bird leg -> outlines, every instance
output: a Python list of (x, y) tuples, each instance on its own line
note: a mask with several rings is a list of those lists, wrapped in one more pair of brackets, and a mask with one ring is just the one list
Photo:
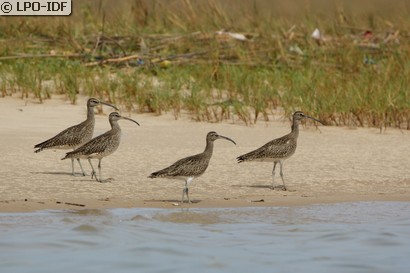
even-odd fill
[(74, 158), (71, 158), (72, 168), (72, 175), (75, 176), (74, 167)]
[(188, 203), (190, 203), (189, 197), (189, 193), (188, 186), (187, 182), (185, 182), (185, 185), (183, 189), (182, 195), (182, 199), (181, 204), (185, 203), (184, 202), (185, 193), (187, 195)]
[(189, 196), (189, 190), (187, 185), (186, 190), (187, 199), (189, 204), (191, 203)]
[(102, 182), (101, 167), (101, 159), (99, 159), (98, 169), (99, 171), (99, 178), (100, 178), (99, 182)]
[(285, 185), (285, 181), (284, 180), (282, 168), (283, 168), (283, 161), (279, 161), (280, 167), (280, 174), (283, 184), (284, 185), (277, 186), (276, 187), (274, 183), (275, 169), (278, 162), (274, 162), (274, 164), (272, 172), (272, 189), (275, 190), (275, 189), (282, 190), (286, 191), (287, 190)]
[[(84, 171), (79, 158), (77, 158), (77, 160), (81, 169), (82, 173), (83, 176), (87, 176), (86, 175)], [(74, 167), (74, 158), (71, 158), (72, 168), (72, 175), (75, 176)], [(74, 148), (73, 150), (75, 150)]]
[(91, 178), (92, 180), (95, 176), (95, 178), (98, 182), (98, 179), (95, 171), (90, 159), (88, 159), (88, 161), (92, 169)]
[(83, 177), (84, 176), (86, 176), (85, 172), (84, 171), (81, 163), (79, 158), (77, 158), (77, 160), (81, 169)]
[(272, 185), (271, 189), (273, 190), (275, 188), (274, 183), (275, 170), (277, 163), (278, 162), (274, 162), (274, 164), (272, 172)]
[(102, 179), (101, 168), (101, 160), (103, 159), (99, 159), (98, 169), (99, 171), (99, 178), (101, 179), (97, 180), (97, 181), (101, 183), (108, 182), (108, 179), (103, 181)]
[(279, 161), (280, 167), (280, 175), (283, 183), (282, 190), (286, 191), (287, 190), (284, 179), (283, 174), (282, 167), (283, 169), (283, 161)]
[(188, 202), (189, 203), (191, 203), (189, 196), (189, 191), (188, 187), (190, 183), (195, 178), (191, 177), (188, 177), (185, 182), (185, 186), (183, 190), (182, 197), (182, 202), (181, 200), (182, 205), (184, 202), (184, 198), (185, 194), (186, 194)]
[(109, 178), (104, 180), (102, 179), (101, 168), (101, 163), (102, 159), (99, 159), (98, 169), (99, 171), (99, 180), (97, 179), (98, 182), (102, 183), (111, 182), (109, 181), (113, 180), (113, 178)]

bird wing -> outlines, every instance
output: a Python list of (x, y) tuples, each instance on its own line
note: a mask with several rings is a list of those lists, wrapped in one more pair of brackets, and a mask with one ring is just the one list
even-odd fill
[(155, 172), (150, 175), (151, 178), (158, 177), (165, 177), (188, 176), (198, 176), (204, 173), (207, 168), (209, 163), (209, 159), (200, 157), (201, 153), (193, 156), (187, 157), (179, 160), (170, 166), (159, 171)]
[(107, 147), (116, 146), (111, 144), (113, 143), (117, 143), (116, 139), (116, 135), (111, 133), (111, 131), (109, 131), (92, 139), (91, 140), (75, 150), (71, 152), (67, 153), (65, 158), (74, 158), (89, 157), (93, 155), (102, 153), (107, 152)]
[(293, 149), (294, 144), (293, 141), (286, 136), (280, 137), (269, 142), (257, 149), (243, 155), (237, 157), (238, 162), (249, 161), (261, 159), (272, 158), (283, 158), (287, 156)]
[(40, 148), (40, 150), (50, 148), (57, 147), (55, 148), (62, 147), (74, 147), (82, 144), (85, 133), (86, 129), (87, 131), (87, 126), (84, 125), (84, 121), (82, 123), (72, 126), (62, 131), (53, 137), (45, 141), (34, 146), (34, 148)]

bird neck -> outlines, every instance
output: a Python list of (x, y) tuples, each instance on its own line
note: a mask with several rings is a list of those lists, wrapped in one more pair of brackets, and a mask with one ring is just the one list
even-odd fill
[(297, 138), (299, 134), (299, 121), (295, 120), (293, 120), (293, 123), (291, 129), (291, 133)]
[(118, 121), (115, 121), (111, 120), (109, 121), (111, 126), (112, 130), (115, 130), (120, 132), (121, 130), (120, 125), (119, 127)]
[(203, 153), (209, 156), (210, 157), (211, 157), (213, 152), (214, 142), (212, 141), (207, 141), (205, 149)]
[(88, 107), (87, 110), (87, 120), (94, 120), (94, 111), (93, 107)]

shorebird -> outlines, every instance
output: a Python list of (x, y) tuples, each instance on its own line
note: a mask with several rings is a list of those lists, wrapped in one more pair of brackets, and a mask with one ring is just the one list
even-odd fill
[[(94, 107), (101, 104), (106, 105), (118, 110), (116, 106), (99, 100), (95, 98), (89, 98), (87, 102), (87, 119), (79, 124), (72, 126), (64, 130), (55, 136), (45, 141), (34, 146), (36, 150), (33, 152), (37, 153), (43, 150), (48, 149), (72, 149), (74, 150), (82, 145), (92, 139), (93, 134), (95, 125)], [(86, 176), (82, 166), (79, 158), (76, 158), (80, 166), (83, 176)], [(72, 165), (72, 175), (75, 176), (74, 169), (74, 158), (71, 159)]]
[(238, 163), (249, 161), (270, 162), (274, 162), (272, 173), (272, 189), (275, 189), (274, 183), (275, 169), (278, 162), (280, 166), (280, 175), (284, 186), (277, 187), (286, 190), (285, 182), (283, 176), (283, 167), (284, 161), (292, 156), (295, 152), (297, 145), (297, 140), (299, 133), (299, 125), (301, 120), (308, 118), (316, 121), (323, 124), (320, 120), (314, 118), (306, 115), (300, 111), (296, 111), (293, 115), (293, 121), (290, 133), (286, 135), (279, 138), (273, 140), (267, 143), (261, 147), (255, 150), (245, 154), (237, 157)]
[(218, 139), (224, 139), (230, 141), (236, 145), (236, 143), (231, 139), (227, 137), (220, 135), (213, 131), (212, 131), (207, 134), (206, 139), (206, 146), (204, 152), (178, 160), (178, 161), (166, 168), (156, 172), (152, 173), (148, 178), (162, 178), (177, 179), (181, 179), (185, 181), (185, 186), (182, 193), (182, 199), (181, 203), (184, 203), (184, 198), (186, 193), (188, 203), (190, 203), (188, 188), (190, 183), (196, 178), (202, 175), (206, 170), (213, 152), (214, 141)]
[[(92, 173), (91, 178), (95, 178), (98, 182), (106, 182), (110, 179), (102, 180), (101, 173), (101, 159), (115, 152), (119, 146), (121, 137), (121, 129), (117, 120), (124, 119), (131, 121), (135, 123), (139, 126), (138, 122), (132, 119), (125, 117), (121, 116), (118, 112), (112, 112), (109, 116), (109, 121), (112, 129), (108, 131), (103, 134), (96, 137), (91, 140), (80, 147), (71, 152), (66, 153), (66, 156), (62, 160), (69, 158), (77, 158), (88, 159), (90, 165), (92, 169)], [(97, 158), (99, 161), (98, 165), (99, 175), (99, 179), (97, 176), (94, 168), (91, 162), (92, 158)]]

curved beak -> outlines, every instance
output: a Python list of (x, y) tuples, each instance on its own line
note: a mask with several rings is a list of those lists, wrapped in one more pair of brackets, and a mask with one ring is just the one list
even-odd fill
[(231, 139), (227, 137), (220, 135), (218, 135), (218, 139), (219, 138), (225, 139), (235, 144), (236, 145), (235, 141), (234, 141)]
[(100, 101), (100, 105), (101, 104), (112, 107), (113, 108), (118, 111), (120, 110), (116, 107), (116, 106), (109, 103), (104, 102)]
[(313, 120), (320, 123), (320, 124), (324, 125), (324, 123), (317, 119), (309, 116), (305, 115), (305, 117)]
[(136, 121), (130, 118), (124, 117), (123, 116), (120, 118), (125, 119), (131, 121), (135, 123), (139, 126), (141, 125)]

